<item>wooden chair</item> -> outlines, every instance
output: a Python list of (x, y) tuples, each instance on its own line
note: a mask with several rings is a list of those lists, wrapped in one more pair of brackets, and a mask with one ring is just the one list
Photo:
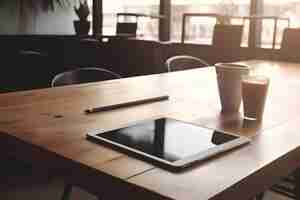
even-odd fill
[(241, 44), (242, 40), (243, 32), (243, 25), (228, 25), (216, 24), (214, 28), (213, 35), (213, 39), (212, 44), (214, 47), (221, 48), (227, 48), (225, 49), (232, 48), (239, 48)]
[(135, 37), (136, 37), (137, 33), (137, 23), (135, 22), (118, 22), (117, 25), (117, 29), (116, 31), (117, 35), (126, 34), (131, 35)]
[(295, 62), (300, 62), (299, 54), (300, 46), (300, 39), (299, 41), (300, 35), (300, 29), (298, 28), (286, 28), (284, 31), (280, 49), (279, 54), (279, 59), (284, 61)]
[[(131, 35), (135, 37), (136, 37), (137, 33), (138, 23), (138, 15), (131, 13), (117, 13), (117, 17), (116, 34), (119, 35), (126, 34)], [(121, 22), (120, 19), (121, 16), (126, 17), (134, 17), (135, 19), (135, 21), (133, 22)]]
[(299, 180), (300, 176), (300, 169), (297, 169), (291, 174), (287, 177), (285, 177), (278, 183), (272, 186), (270, 190), (274, 192), (289, 198), (290, 199), (297, 199), (295, 198), (299, 195), (300, 189), (300, 183), (296, 181)]
[[(77, 84), (100, 81), (109, 80), (121, 78), (121, 76), (111, 71), (102, 68), (88, 67), (86, 68), (79, 68), (74, 70), (61, 73), (55, 76), (52, 81), (51, 86), (54, 87), (67, 85), (76, 84)], [(64, 189), (63, 195), (62, 196), (62, 200), (66, 200), (70, 198), (70, 195), (72, 191), (73, 185), (72, 183), (67, 183)], [(100, 197), (97, 198), (100, 200)]]
[(274, 192), (287, 197), (291, 199), (296, 199), (296, 189), (295, 178), (293, 174), (289, 176), (282, 179), (280, 183), (273, 185), (270, 190)]
[(184, 70), (197, 68), (202, 67), (208, 67), (209, 65), (207, 62), (199, 58), (187, 55), (178, 55), (176, 56), (170, 57), (170, 58), (166, 60), (165, 65), (167, 69), (168, 72)]
[(74, 70), (61, 73), (55, 76), (52, 81), (51, 86), (54, 87), (67, 85), (84, 83), (101, 81), (115, 79), (121, 78), (121, 76), (111, 71), (102, 68), (88, 67), (86, 68), (79, 68)]
[(6, 71), (6, 76), (2, 78), (3, 80), (2, 86), (7, 92), (11, 91), (26, 90), (40, 88), (49, 87), (49, 82), (53, 76), (48, 68), (50, 65), (50, 60), (48, 54), (35, 50), (20, 50), (15, 52), (12, 58), (10, 63), (8, 63), (10, 67)]

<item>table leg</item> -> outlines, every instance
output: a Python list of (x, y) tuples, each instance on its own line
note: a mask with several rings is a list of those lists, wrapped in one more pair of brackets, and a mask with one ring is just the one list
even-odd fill
[(64, 189), (63, 195), (61, 200), (69, 200), (70, 199), (70, 195), (72, 191), (72, 185), (71, 184), (67, 184)]

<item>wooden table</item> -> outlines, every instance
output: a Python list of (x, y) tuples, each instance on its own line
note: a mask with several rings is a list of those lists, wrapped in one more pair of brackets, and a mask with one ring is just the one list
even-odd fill
[[(220, 106), (214, 67), (172, 73), (146, 76), (88, 84), (4, 94), (0, 94), (0, 129), (1, 153), (8, 153), (22, 159), (44, 167), (67, 168), (68, 172), (65, 177), (71, 178), (81, 186), (92, 192), (111, 199), (180, 199), (184, 200), (215, 199), (247, 199), (263, 191), (300, 166), (300, 92), (300, 64), (252, 60), (243, 62), (253, 67), (252, 72), (258, 74), (267, 74), (271, 80), (263, 123), (243, 121), (241, 114), (231, 115), (220, 115)], [(166, 116), (195, 123), (204, 126), (234, 132), (254, 139), (251, 144), (217, 157), (181, 173), (172, 173), (105, 147), (88, 141), (84, 138), (87, 132), (95, 129), (110, 130), (128, 123), (157, 116)], [(84, 109), (103, 105), (112, 104), (144, 97), (148, 97), (159, 94), (169, 94), (171, 100), (89, 115), (84, 114)]]

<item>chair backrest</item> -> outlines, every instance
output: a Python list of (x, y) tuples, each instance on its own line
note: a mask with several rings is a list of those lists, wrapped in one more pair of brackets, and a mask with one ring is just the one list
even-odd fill
[(135, 36), (137, 35), (137, 29), (138, 25), (137, 22), (117, 22), (117, 26), (116, 31), (117, 34), (129, 34)]
[(33, 50), (20, 50), (16, 52), (15, 56), (11, 62), (11, 68), (6, 71), (7, 77), (4, 77), (12, 80), (8, 80), (8, 87), (15, 91), (49, 87), (49, 83), (54, 75), (51, 71), (51, 60), (47, 54), (39, 51)]
[(165, 64), (168, 71), (169, 72), (173, 71), (177, 71), (191, 69), (202, 67), (206, 67), (210, 65), (205, 61), (199, 58), (187, 55), (179, 55), (177, 56), (173, 56), (166, 60)]
[(17, 52), (17, 58), (16, 62), (18, 62), (18, 65), (36, 66), (40, 67), (42, 63), (46, 64), (48, 63), (44, 63), (46, 58), (48, 58), (48, 55), (44, 53), (38, 51), (28, 50), (21, 50)]
[(108, 80), (121, 78), (121, 76), (111, 71), (101, 68), (81, 68), (61, 73), (55, 76), (53, 80), (52, 81), (51, 86), (54, 87), (66, 85), (77, 84), (92, 82), (103, 81)]
[(299, 41), (300, 35), (300, 29), (298, 28), (286, 28), (284, 31), (282, 40), (281, 44), (281, 48), (279, 53), (280, 55), (280, 59), (282, 60), (294, 62), (299, 62), (300, 60), (300, 52), (299, 54), (300, 48), (300, 39)]
[(216, 24), (214, 28), (213, 37), (213, 43), (212, 41), (213, 46), (220, 48), (239, 48), (241, 44), (242, 40), (243, 32), (243, 25), (228, 25)]

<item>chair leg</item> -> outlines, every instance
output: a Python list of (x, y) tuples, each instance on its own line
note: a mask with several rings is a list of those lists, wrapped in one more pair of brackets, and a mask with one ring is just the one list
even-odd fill
[(71, 184), (67, 184), (64, 189), (64, 190), (61, 200), (69, 200), (71, 192), (72, 192), (72, 185)]
[[(69, 200), (72, 190), (72, 184), (66, 184), (66, 186), (65, 186), (63, 194), (61, 200)], [(97, 197), (98, 200), (104, 200), (100, 197)]]
[(255, 199), (258, 200), (263, 200), (264, 196), (265, 193), (263, 192), (259, 194), (258, 194)]
[(264, 194), (266, 193), (263, 192), (250, 199), (248, 200), (263, 200)]
[(294, 189), (295, 193), (295, 198), (296, 200), (300, 200), (300, 190), (299, 192), (300, 188), (300, 170), (299, 168), (294, 172), (295, 182), (295, 191)]

